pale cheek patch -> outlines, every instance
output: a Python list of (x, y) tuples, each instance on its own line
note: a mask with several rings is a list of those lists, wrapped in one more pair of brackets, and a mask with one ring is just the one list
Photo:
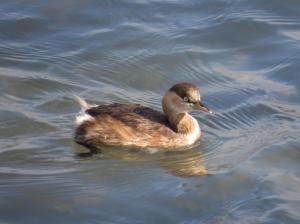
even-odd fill
[(198, 101), (201, 101), (201, 97), (199, 93), (197, 93), (196, 92), (195, 97)]

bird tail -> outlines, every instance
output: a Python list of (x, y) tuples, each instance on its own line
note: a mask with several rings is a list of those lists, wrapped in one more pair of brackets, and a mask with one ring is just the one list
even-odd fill
[(75, 102), (76, 100), (81, 107), (83, 111), (84, 111), (90, 108), (92, 106), (85, 101), (85, 100), (80, 97), (76, 95), (74, 96)]

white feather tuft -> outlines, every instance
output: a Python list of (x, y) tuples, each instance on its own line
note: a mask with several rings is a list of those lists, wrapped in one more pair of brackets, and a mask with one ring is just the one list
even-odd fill
[(74, 98), (79, 104), (81, 106), (81, 110), (76, 116), (75, 121), (75, 125), (78, 126), (87, 121), (90, 121), (94, 119), (92, 116), (87, 113), (86, 114), (86, 110), (92, 107), (96, 106), (98, 105), (92, 105), (88, 104), (85, 100), (80, 97), (75, 95)]
[(83, 110), (86, 110), (90, 108), (92, 106), (88, 104), (85, 100), (80, 97), (76, 95), (75, 94), (74, 98), (79, 104)]
[(77, 116), (76, 114), (75, 123), (75, 125), (78, 126), (87, 121), (92, 121), (94, 118), (90, 115), (84, 112), (80, 112)]

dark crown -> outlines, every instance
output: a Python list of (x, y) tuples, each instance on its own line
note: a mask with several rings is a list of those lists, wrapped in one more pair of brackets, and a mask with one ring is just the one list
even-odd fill
[(176, 84), (168, 90), (175, 93), (183, 99), (185, 97), (191, 97), (190, 93), (197, 91), (195, 92), (199, 92), (199, 88), (195, 85), (190, 83), (180, 83)]

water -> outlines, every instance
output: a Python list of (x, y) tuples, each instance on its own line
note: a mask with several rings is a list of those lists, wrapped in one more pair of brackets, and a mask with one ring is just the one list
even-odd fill
[[(75, 1), (71, 0), (33, 1), (1, 1), (0, 9), (0, 223), (7, 223), (300, 223), (300, 150), (299, 146), (300, 126), (300, 4), (298, 0), (280, 1), (255, 0), (179, 1)], [(216, 114), (194, 113), (203, 131), (203, 140), (200, 145), (191, 150), (181, 153), (143, 153), (119, 150), (106, 150), (90, 157), (84, 148), (77, 145), (72, 141), (73, 118), (80, 108), (71, 98), (75, 93), (95, 103), (133, 102), (159, 109), (162, 95), (170, 86), (181, 81), (193, 82), (201, 87), (204, 101)]]

